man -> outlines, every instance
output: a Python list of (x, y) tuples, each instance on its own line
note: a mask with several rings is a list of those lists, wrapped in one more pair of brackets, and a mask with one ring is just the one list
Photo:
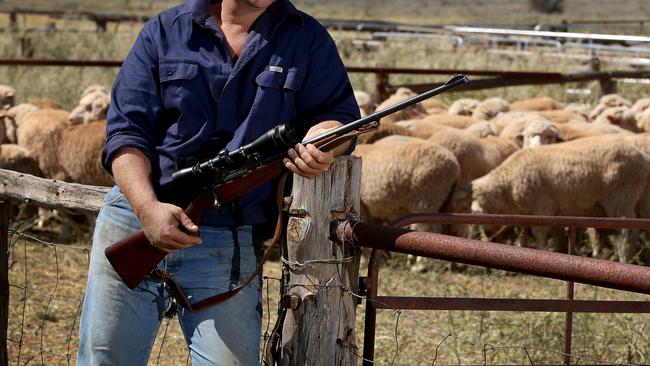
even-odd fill
[[(145, 24), (114, 83), (111, 106), (108, 114), (106, 144), (102, 158), (103, 164), (113, 175), (116, 185), (107, 195), (96, 224), (86, 296), (80, 326), (79, 365), (146, 365), (157, 329), (170, 301), (168, 290), (155, 278), (147, 279), (130, 291), (107, 262), (104, 252), (106, 247), (142, 228), (150, 244), (170, 253), (158, 266), (172, 274), (192, 302), (226, 291), (236, 286), (255, 270), (260, 242), (255, 228), (272, 220), (264, 202), (272, 195), (269, 184), (238, 198), (226, 212), (208, 210), (200, 222), (192, 222), (181, 210), (196, 194), (195, 187), (174, 185), (170, 178), (173, 172), (213, 157), (224, 147), (230, 150), (252, 141), (276, 125), (298, 119), (295, 123), (309, 127), (306, 139), (357, 119), (359, 112), (347, 76), (332, 39), (313, 18), (295, 9), (288, 0), (190, 0), (162, 13)], [(253, 282), (228, 301), (199, 312), (179, 308), (178, 315), (194, 365), (258, 365), (261, 319), (261, 284)], [(288, 171), (310, 178), (316, 177), (329, 167), (335, 156), (343, 153), (351, 146), (340, 146), (330, 153), (298, 144), (283, 162)]]

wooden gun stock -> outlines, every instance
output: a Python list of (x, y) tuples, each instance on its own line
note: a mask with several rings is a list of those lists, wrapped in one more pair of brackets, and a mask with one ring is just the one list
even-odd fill
[[(108, 260), (125, 283), (130, 289), (134, 289), (140, 282), (146, 278), (157, 265), (168, 254), (150, 244), (142, 229), (135, 233), (107, 247), (105, 253)], [(217, 186), (214, 191), (209, 191), (202, 194), (185, 209), (186, 213), (194, 223), (198, 224), (205, 211), (213, 205), (215, 197), (222, 203), (230, 202), (242, 195), (264, 184), (282, 173), (282, 158), (275, 160), (268, 164), (259, 167), (247, 173), (240, 178)]]

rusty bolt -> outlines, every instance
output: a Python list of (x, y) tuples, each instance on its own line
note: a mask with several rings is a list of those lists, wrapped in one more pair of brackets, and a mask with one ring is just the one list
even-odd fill
[(289, 294), (287, 295), (283, 295), (281, 302), (282, 307), (287, 308), (291, 308), (289, 309), (295, 310), (300, 306), (301, 300), (300, 296), (296, 294)]

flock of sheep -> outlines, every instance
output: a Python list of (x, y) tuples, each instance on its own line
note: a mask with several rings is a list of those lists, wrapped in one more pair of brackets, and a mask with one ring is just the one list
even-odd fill
[[(570, 104), (565, 106), (548, 96), (510, 103), (500, 98), (489, 98), (482, 101), (471, 99), (458, 99), (448, 106), (434, 98), (383, 119), (379, 129), (360, 138), (355, 154), (363, 158), (361, 196), (365, 219), (370, 221), (387, 222), (411, 213), (463, 212), (532, 215), (595, 216), (605, 217), (650, 218), (650, 97), (632, 103), (618, 95), (605, 95), (596, 106)], [(596, 230), (588, 232), (593, 256), (603, 256), (608, 246), (620, 261), (630, 262), (638, 258), (640, 248), (638, 231), (623, 230), (612, 246), (608, 241), (608, 236)], [(546, 227), (535, 227), (530, 230), (535, 242), (528, 245), (527, 231), (521, 230), (513, 235), (515, 244), (558, 249), (567, 243), (563, 230), (552, 231)], [(375, 108), (366, 93), (356, 93), (363, 114), (382, 109), (414, 95), (409, 89), (400, 89), (388, 99)], [(440, 230), (440, 227), (421, 225), (420, 230)], [(455, 235), (469, 235), (458, 228)]]
[[(548, 97), (509, 102), (499, 98), (489, 98), (482, 101), (464, 98), (447, 105), (439, 100), (431, 99), (389, 116), (381, 121), (380, 129), (361, 136), (354, 154), (364, 158), (361, 191), (363, 214), (367, 221), (386, 222), (411, 213), (468, 212), (508, 214), (625, 217), (650, 218), (650, 97), (632, 103), (618, 95), (605, 95), (593, 109), (587, 105), (564, 105)], [(56, 100), (40, 99), (15, 105), (15, 90), (0, 85), (0, 167), (47, 178), (92, 185), (112, 185), (111, 177), (101, 168), (100, 158), (105, 136), (105, 117), (110, 101), (109, 91), (100, 86), (91, 86), (81, 94), (78, 106), (70, 112), (61, 109)], [(640, 249), (638, 231), (624, 230), (613, 246), (616, 257), (625, 262), (632, 262)], [(355, 93), (363, 115), (382, 109), (414, 95), (410, 90), (401, 88), (388, 99), (376, 106), (365, 92)], [(565, 234), (537, 226), (531, 230), (537, 248), (561, 247)], [(593, 256), (601, 256), (609, 245), (607, 235), (591, 230), (590, 240)], [(527, 231), (521, 230), (514, 242), (527, 246)], [(437, 230), (441, 228), (422, 225), (418, 229)], [(456, 229), (456, 235), (470, 235), (461, 229)]]

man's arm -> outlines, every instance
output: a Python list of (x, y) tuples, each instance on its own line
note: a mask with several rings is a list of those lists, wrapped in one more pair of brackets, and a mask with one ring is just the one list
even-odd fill
[[(321, 151), (312, 144), (304, 145), (298, 144), (293, 148), (288, 151), (289, 157), (284, 159), (283, 163), (288, 170), (301, 176), (311, 179), (316, 177), (326, 170), (333, 162), (335, 157), (345, 153), (351, 142), (346, 142), (327, 152)], [(321, 122), (311, 127), (305, 136), (304, 140), (317, 136), (326, 132), (342, 126), (341, 122), (331, 120)]]
[(141, 223), (146, 237), (152, 245), (166, 252), (170, 252), (201, 243), (201, 239), (197, 236), (190, 235), (180, 230), (180, 224), (188, 233), (198, 233), (198, 228), (184, 212), (181, 208), (174, 205), (161, 202), (156, 197), (151, 181), (151, 164), (146, 155), (136, 148), (125, 147), (118, 150), (111, 164), (113, 175), (117, 184), (128, 199)]

